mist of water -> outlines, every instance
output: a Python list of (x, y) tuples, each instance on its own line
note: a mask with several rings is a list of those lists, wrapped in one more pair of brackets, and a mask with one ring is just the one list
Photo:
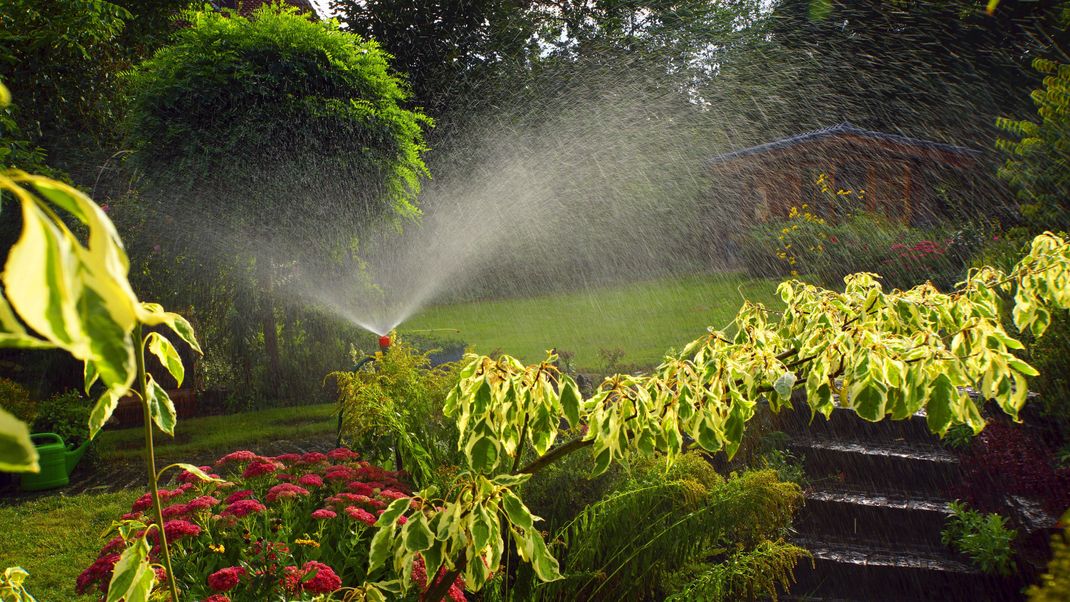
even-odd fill
[[(826, 84), (801, 64), (779, 63), (775, 47), (717, 67), (716, 76), (699, 92), (689, 82), (666, 75), (665, 66), (624, 60), (577, 66), (557, 76), (518, 82), (514, 94), (493, 106), (482, 105), (436, 141), (428, 158), (433, 174), (418, 198), (423, 218), (398, 224), (325, 219), (300, 236), (267, 242), (252, 234), (213, 230), (209, 219), (199, 223), (206, 246), (220, 253), (270, 248), (272, 258), (288, 258), (275, 266), (275, 289), (296, 303), (320, 307), (373, 333), (385, 334), (430, 304), (452, 300), (510, 296), (550, 290), (586, 290), (606, 282), (643, 279), (674, 272), (707, 272), (739, 268), (741, 248), (731, 241), (755, 222), (755, 205), (777, 190), (755, 189), (754, 182), (777, 184), (773, 174), (794, 170), (809, 178), (824, 168), (818, 156), (763, 154), (743, 169), (727, 169), (710, 159), (724, 152), (862, 116), (860, 126), (969, 146), (985, 152), (996, 132), (988, 117), (980, 118), (968, 92), (978, 74), (940, 74), (943, 91), (933, 90), (932, 80), (900, 81), (902, 98), (863, 97), (848, 107), (818, 93)], [(927, 197), (910, 220), (920, 224), (948, 210), (949, 195), (939, 198), (936, 189), (952, 181), (954, 198), (1006, 198), (1008, 192), (993, 179), (993, 154), (981, 152), (964, 167), (931, 171), (916, 162), (915, 188)], [(344, 272), (317, 269), (309, 258), (334, 254), (321, 241), (327, 231), (352, 234), (360, 260)], [(934, 125), (921, 102), (911, 111), (912, 96), (922, 99), (940, 92), (953, 103)], [(983, 217), (986, 207), (965, 205), (955, 210)], [(321, 194), (330, 204), (335, 183), (323, 182)], [(910, 55), (905, 54), (903, 72), (910, 73)], [(882, 157), (860, 157), (861, 161), (884, 161)], [(811, 98), (792, 87), (815, 91)], [(924, 131), (920, 121), (939, 131)]]

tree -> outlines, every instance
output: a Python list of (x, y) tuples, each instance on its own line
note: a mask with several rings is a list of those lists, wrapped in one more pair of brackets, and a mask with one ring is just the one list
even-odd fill
[(401, 0), (332, 0), (331, 7), (350, 31), (378, 41), (394, 58), (394, 66), (405, 75), (414, 92), (414, 101), (437, 117), (448, 112), (455, 103), (472, 92), (482, 80), (524, 64), (539, 52), (534, 40), (535, 23), (530, 4), (513, 0), (479, 0), (472, 2), (453, 2), (446, 0), (420, 0), (416, 2)]
[(1046, 59), (1036, 59), (1033, 66), (1044, 76), (1043, 87), (1034, 91), (1031, 96), (1037, 108), (1036, 115), (1038, 121), (1001, 118), (996, 122), (1004, 131), (1016, 136), (1017, 140), (998, 140), (998, 147), (1010, 155), (998, 173), (1017, 190), (1018, 196), (1023, 202), (1021, 209), (1024, 219), (1033, 231), (1045, 226), (1063, 229), (1070, 228), (1070, 206), (1067, 201), (1070, 190), (1070, 77), (1070, 63), (1059, 63)]
[(423, 130), (431, 121), (420, 113), (401, 108), (410, 95), (400, 81), (388, 71), (388, 57), (376, 43), (339, 29), (335, 22), (317, 22), (289, 7), (274, 5), (261, 7), (247, 18), (233, 13), (199, 12), (186, 14), (190, 26), (176, 33), (174, 41), (137, 67), (130, 76), (130, 113), (126, 128), (133, 148), (132, 163), (144, 173), (143, 191), (148, 210), (175, 222), (171, 237), (153, 240), (170, 254), (192, 286), (175, 292), (187, 303), (210, 309), (213, 296), (226, 300), (212, 322), (226, 325), (226, 313), (241, 297), (249, 300), (229, 334), (240, 341), (250, 313), (256, 315), (268, 362), (267, 378), (277, 384), (281, 367), (278, 341), (276, 300), (279, 286), (301, 272), (356, 270), (357, 228), (382, 217), (395, 223), (418, 216), (414, 201), (427, 171), (421, 157), (424, 151)]

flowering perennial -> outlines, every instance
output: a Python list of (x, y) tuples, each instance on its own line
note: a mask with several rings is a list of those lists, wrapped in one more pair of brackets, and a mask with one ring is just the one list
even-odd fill
[[(160, 492), (165, 505), (165, 529), (172, 552), (173, 569), (186, 599), (219, 602), (278, 599), (312, 600), (345, 587), (358, 587), (367, 581), (388, 577), (381, 574), (367, 575), (367, 557), (376, 521), (389, 503), (412, 494), (400, 474), (360, 461), (358, 454), (345, 448), (325, 453), (315, 452), (264, 457), (246, 450), (229, 453), (201, 471), (219, 473), (222, 482), (202, 482), (186, 472), (178, 474), (178, 487)], [(77, 578), (78, 593), (99, 592), (103, 600), (115, 565), (124, 547), (123, 537), (114, 537), (103, 546), (97, 559)], [(136, 501), (124, 520), (150, 523), (151, 497), (147, 494)], [(458, 579), (449, 590), (451, 600), (464, 600), (463, 582)], [(157, 545), (150, 552), (150, 562), (160, 562)], [(147, 532), (151, 544), (159, 540), (152, 528)], [(165, 586), (158, 581), (156, 587), (164, 592)]]

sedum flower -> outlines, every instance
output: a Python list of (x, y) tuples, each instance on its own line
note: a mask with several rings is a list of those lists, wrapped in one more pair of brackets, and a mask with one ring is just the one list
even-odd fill
[(207, 584), (213, 590), (219, 592), (225, 592), (230, 590), (237, 586), (241, 578), (247, 573), (243, 567), (233, 566), (218, 570), (207, 577)]

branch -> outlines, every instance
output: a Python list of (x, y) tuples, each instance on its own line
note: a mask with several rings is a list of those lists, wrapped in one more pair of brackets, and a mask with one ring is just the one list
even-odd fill
[(554, 449), (537, 459), (518, 471), (514, 471), (515, 474), (533, 474), (547, 465), (566, 455), (582, 448), (593, 444), (595, 440), (576, 439)]

